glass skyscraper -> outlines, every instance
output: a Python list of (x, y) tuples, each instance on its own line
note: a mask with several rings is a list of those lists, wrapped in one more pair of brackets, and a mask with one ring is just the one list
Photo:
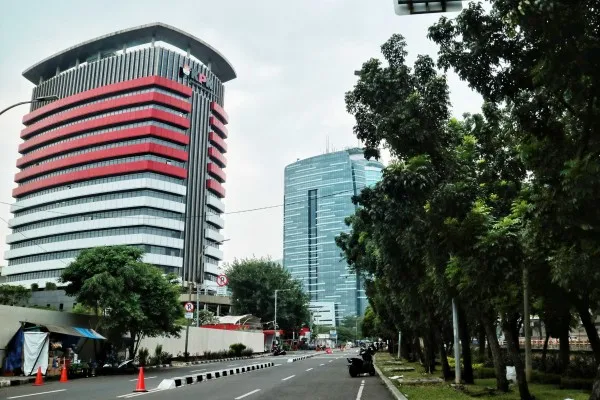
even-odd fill
[(301, 280), (312, 302), (334, 302), (337, 325), (345, 316), (362, 315), (367, 304), (366, 296), (362, 284), (355, 274), (349, 272), (345, 261), (341, 255), (341, 250), (336, 246), (335, 237), (349, 229), (345, 224), (345, 218), (353, 214), (356, 206), (351, 201), (352, 196), (359, 194), (362, 189), (375, 184), (381, 177), (383, 166), (380, 162), (366, 160), (362, 149), (356, 148), (342, 151), (328, 153), (295, 162), (285, 167), (284, 210), (284, 252), (283, 265), (296, 279)]

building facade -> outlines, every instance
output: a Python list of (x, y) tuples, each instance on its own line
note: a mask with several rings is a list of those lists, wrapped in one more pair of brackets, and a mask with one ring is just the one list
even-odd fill
[(342, 151), (328, 153), (296, 162), (285, 167), (284, 210), (284, 253), (283, 264), (295, 278), (302, 281), (306, 292), (310, 295), (311, 303), (330, 302), (335, 303), (335, 312), (336, 326), (345, 316), (362, 315), (367, 304), (363, 286), (356, 274), (350, 273), (338, 247), (335, 242), (335, 237), (349, 230), (345, 223), (345, 218), (352, 215), (356, 210), (351, 198), (367, 186), (373, 185), (380, 179), (383, 166), (380, 162), (365, 160), (362, 149), (350, 149)]
[(31, 98), (56, 95), (59, 101), (33, 103), (29, 113), (24, 116), (18, 160), (11, 221), (12, 234), (6, 238), (10, 248), (4, 255), (9, 264), (2, 270), (8, 283), (26, 285), (37, 283), (42, 287), (48, 281), (56, 282), (62, 271), (82, 249), (103, 245), (133, 245), (145, 251), (145, 261), (182, 277), (182, 281), (206, 282), (207, 286), (216, 287), (218, 263), (224, 256), (219, 248), (222, 237), (225, 188), (226, 146), (228, 114), (223, 110), (224, 83), (237, 77), (233, 68), (219, 52), (198, 38), (167, 25), (155, 23), (116, 32), (74, 46), (43, 60), (26, 70), (22, 75), (35, 85)]

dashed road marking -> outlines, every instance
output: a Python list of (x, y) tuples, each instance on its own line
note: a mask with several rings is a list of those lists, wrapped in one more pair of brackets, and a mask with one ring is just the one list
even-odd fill
[(312, 370), (314, 368), (309, 368), (306, 370), (307, 372)]
[(294, 375), (292, 375), (288, 377), (282, 379), (282, 381), (285, 381), (290, 379), (296, 376)]
[(51, 391), (41, 392), (30, 394), (7, 397), (7, 399), (14, 399), (27, 397), (40, 395), (53, 393), (62, 392), (66, 391), (66, 389), (59, 389), (61, 390), (57, 390)]
[(235, 400), (239, 400), (251, 395), (260, 391), (262, 389), (256, 389), (252, 391), (240, 396), (235, 398)]
[(320, 366), (324, 366), (326, 364), (322, 363), (324, 364), (320, 364)]
[(362, 396), (363, 389), (364, 389), (365, 382), (366, 381), (362, 380), (359, 389), (356, 399), (356, 400), (360, 400)]
[[(151, 376), (149, 377), (145, 377), (146, 381), (148, 379), (154, 379), (158, 377), (156, 376)], [(139, 379), (137, 378), (136, 379), (132, 379), (128, 380), (131, 382), (136, 381)], [(192, 371), (190, 372), (194, 372), (196, 371)]]

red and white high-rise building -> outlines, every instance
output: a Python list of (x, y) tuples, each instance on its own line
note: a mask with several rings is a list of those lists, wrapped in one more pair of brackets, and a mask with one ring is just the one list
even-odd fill
[(62, 271), (82, 249), (103, 245), (132, 245), (144, 249), (146, 261), (181, 276), (183, 281), (214, 282), (218, 273), (218, 262), (224, 257), (221, 250), (225, 189), (226, 146), (228, 116), (223, 107), (224, 83), (237, 77), (233, 67), (219, 52), (198, 38), (167, 25), (155, 23), (116, 32), (76, 45), (43, 60), (26, 70), (22, 75), (35, 85), (32, 98), (56, 94), (60, 99), (47, 103), (34, 103), (24, 118), (15, 180), (12, 233), (6, 238), (10, 248), (5, 255), (8, 264), (2, 271), (8, 283), (28, 286), (34, 282), (42, 286), (48, 281), (56, 282)]

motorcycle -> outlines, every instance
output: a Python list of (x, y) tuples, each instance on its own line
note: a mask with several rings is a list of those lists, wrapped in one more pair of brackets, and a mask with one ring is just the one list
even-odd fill
[(273, 356), (286, 355), (286, 351), (281, 348), (282, 347), (275, 346), (272, 353)]
[(349, 363), (348, 367), (350, 376), (355, 377), (360, 374), (369, 373), (371, 377), (375, 375), (375, 370), (373, 362), (373, 356), (374, 352), (375, 352), (373, 348), (361, 348), (359, 352), (361, 358), (355, 357), (351, 358), (347, 358)]

